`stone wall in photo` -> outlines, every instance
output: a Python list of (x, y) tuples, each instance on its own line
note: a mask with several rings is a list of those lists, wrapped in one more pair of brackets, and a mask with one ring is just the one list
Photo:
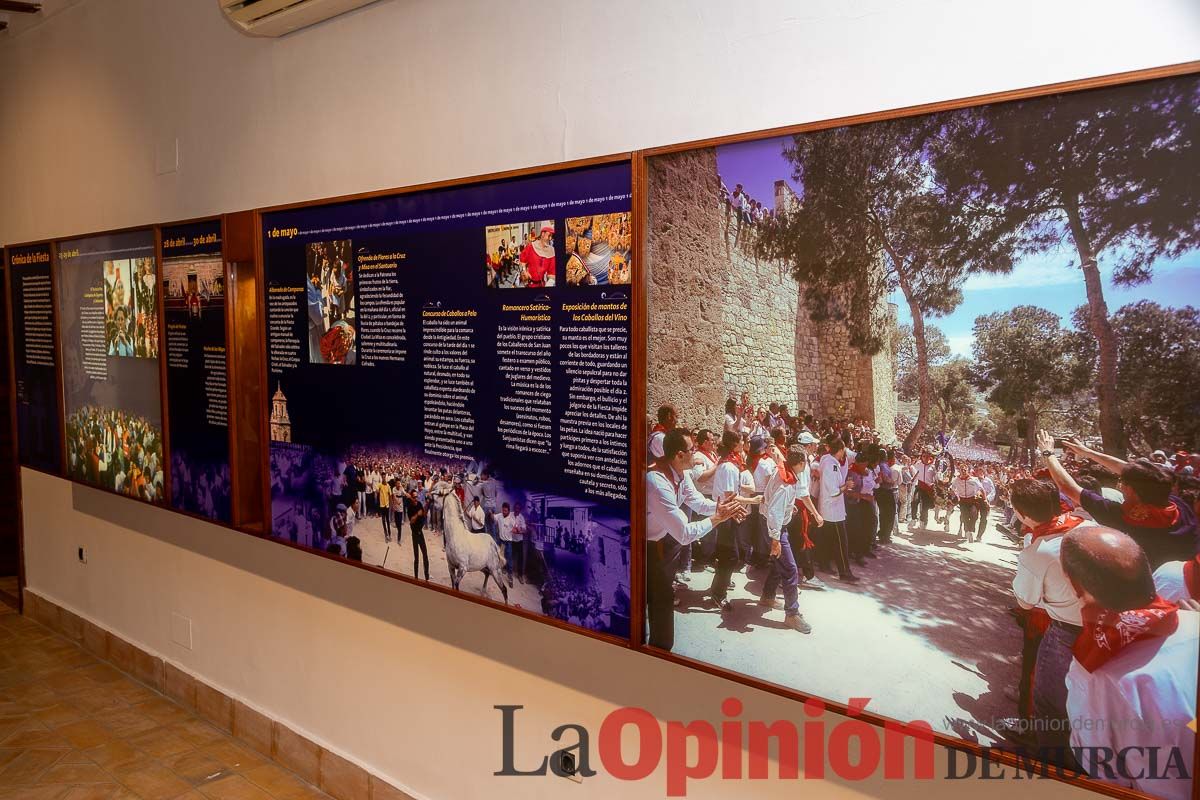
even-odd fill
[(648, 386), (647, 407), (651, 415), (660, 404), (673, 403), (684, 426), (721, 428), (725, 399), (748, 391), (756, 404), (787, 403), (793, 413), (801, 409), (822, 416), (865, 417), (881, 430), (892, 431), (896, 406), (890, 347), (871, 357), (851, 346), (838, 323), (815, 323), (804, 310), (802, 290), (784, 263), (758, 259), (752, 254), (753, 226), (739, 224), (720, 198), (715, 149), (705, 148), (648, 159), (647, 271)]

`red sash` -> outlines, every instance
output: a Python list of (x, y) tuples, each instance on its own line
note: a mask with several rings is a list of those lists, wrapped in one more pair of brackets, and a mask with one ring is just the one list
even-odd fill
[(1159, 529), (1169, 529), (1174, 527), (1178, 524), (1180, 513), (1178, 506), (1172, 501), (1168, 506), (1164, 507), (1153, 506), (1145, 503), (1125, 503), (1122, 508), (1122, 517), (1127, 524), (1137, 527)]
[(1071, 514), (1064, 513), (1048, 521), (1041, 523), (1030, 530), (1033, 542), (1039, 538), (1059, 534), (1064, 534), (1082, 523), (1082, 519)]
[(1183, 579), (1188, 592), (1192, 599), (1200, 600), (1200, 553), (1193, 559), (1185, 563), (1183, 567)]
[(741, 455), (734, 452), (733, 451), (720, 459), (719, 463), (732, 463), (739, 468), (739, 472), (745, 468), (744, 462)]
[(761, 461), (763, 457), (762, 455), (753, 455), (750, 459), (745, 468), (748, 471), (753, 475), (756, 470), (757, 466)]
[(1118, 654), (1127, 646), (1135, 642), (1151, 638), (1170, 636), (1178, 627), (1178, 607), (1156, 596), (1151, 604), (1142, 608), (1118, 612), (1087, 606), (1082, 608), (1083, 630), (1073, 647), (1073, 655), (1087, 671), (1093, 672)]

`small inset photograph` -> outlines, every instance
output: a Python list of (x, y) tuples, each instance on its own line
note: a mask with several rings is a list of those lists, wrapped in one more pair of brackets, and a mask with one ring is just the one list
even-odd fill
[(132, 263), (129, 259), (114, 261), (106, 261), (103, 265), (103, 272), (105, 299), (105, 330), (107, 355), (121, 357), (134, 357), (135, 321)]
[(154, 257), (135, 258), (128, 261), (131, 281), (133, 308), (132, 319), (132, 356), (140, 358), (158, 358), (158, 280)]
[(206, 258), (202, 260), (185, 260), (165, 262), (163, 269), (163, 285), (166, 308), (186, 308), (189, 319), (201, 319), (209, 306), (223, 304), (225, 291), (223, 263), (221, 259)]
[(355, 276), (352, 264), (352, 243), (349, 239), (309, 243), (306, 251), (309, 358), (311, 364), (334, 364), (343, 365), (356, 363), (356, 329)]
[(555, 223), (551, 220), (536, 221), (488, 226), (485, 232), (485, 265), (487, 285), (491, 288), (549, 288), (555, 286), (556, 274)]
[(627, 212), (566, 218), (566, 250), (567, 254), (566, 279), (568, 285), (621, 285), (631, 283), (632, 263), (631, 251), (632, 243), (631, 214)]

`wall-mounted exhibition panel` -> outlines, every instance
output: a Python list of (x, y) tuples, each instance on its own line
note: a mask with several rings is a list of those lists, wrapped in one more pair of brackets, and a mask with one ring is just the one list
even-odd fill
[[(1078, 758), (1108, 793), (1125, 786), (1155, 797), (1192, 798), (1200, 624), (1180, 577), (1197, 567), (1195, 452), (1200, 449), (1193, 375), (1200, 364), (1200, 157), (1200, 75), (1162, 72), (1152, 80), (1104, 80), (649, 151), (644, 161), (647, 409), (688, 431), (661, 439), (644, 482), (648, 651), (794, 697), (818, 697), (876, 720), (926, 721), (944, 745), (1015, 753), (1071, 767)], [(689, 525), (670, 513), (682, 502), (676, 480), (689, 471), (701, 494)], [(1123, 752), (1141, 751), (1120, 775), (1098, 765), (1088, 747)], [(1094, 520), (1119, 532), (1096, 534)]]
[(624, 640), (630, 633), (630, 410), (632, 274), (631, 165), (626, 158), (587, 165), (262, 212), (263, 320), (266, 329), (271, 536), (526, 614)]
[(57, 351), (55, 342), (57, 318), (53, 294), (53, 246), (49, 243), (9, 248), (6, 253), (11, 326), (11, 339), (18, 457), (22, 465), (53, 474), (62, 472), (62, 438)]
[(227, 337), (228, 278), (223, 253), (223, 224), (220, 218), (161, 228), (168, 424), (171, 484), (170, 507), (226, 524), (232, 523), (233, 486), (229, 421), (229, 365)]
[(57, 242), (56, 284), (64, 401), (66, 474), (71, 479), (148, 502), (166, 504), (160, 368), (160, 281), (156, 263), (156, 234), (151, 228)]

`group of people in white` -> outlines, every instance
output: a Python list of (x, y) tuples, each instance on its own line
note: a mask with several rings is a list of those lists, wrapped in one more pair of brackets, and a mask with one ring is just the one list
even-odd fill
[[(713, 577), (705, 602), (726, 611), (732, 573), (745, 566), (762, 568), (765, 576), (757, 603), (767, 611), (783, 608), (786, 627), (805, 634), (813, 630), (799, 610), (799, 589), (826, 589), (813, 566), (834, 564), (840, 581), (857, 582), (849, 564), (866, 565), (903, 522), (928, 531), (928, 512), (947, 525), (954, 505), (960, 510), (958, 537), (969, 543), (982, 539), (992, 509), (1000, 506), (1008, 523), (1002, 530), (1021, 544), (1012, 593), (1026, 631), (1019, 716), (996, 722), (997, 732), (1019, 745), (1037, 745), (1042, 759), (1078, 767), (1097, 777), (1168, 798), (1190, 798), (1195, 732), (1186, 724), (1195, 718), (1200, 632), (1200, 544), (1194, 507), (1177, 496), (1181, 475), (1147, 459), (1122, 460), (1069, 441), (1059, 443), (1071, 456), (1060, 460), (1052, 436), (1039, 438), (1044, 469), (1012, 471), (997, 464), (964, 462), (950, 475), (937, 450), (925, 448), (914, 459), (878, 444), (880, 435), (861, 425), (790, 416), (784, 406), (754, 409), (741, 401), (729, 400), (722, 430), (680, 428), (674, 407), (661, 406), (647, 444), (646, 504), (648, 643), (667, 650), (673, 647), (677, 587), (692, 580), (688, 567), (713, 559)], [(1106, 771), (1106, 759), (1121, 751), (1124, 769)], [(1112, 477), (1096, 483), (1097, 470)]]

